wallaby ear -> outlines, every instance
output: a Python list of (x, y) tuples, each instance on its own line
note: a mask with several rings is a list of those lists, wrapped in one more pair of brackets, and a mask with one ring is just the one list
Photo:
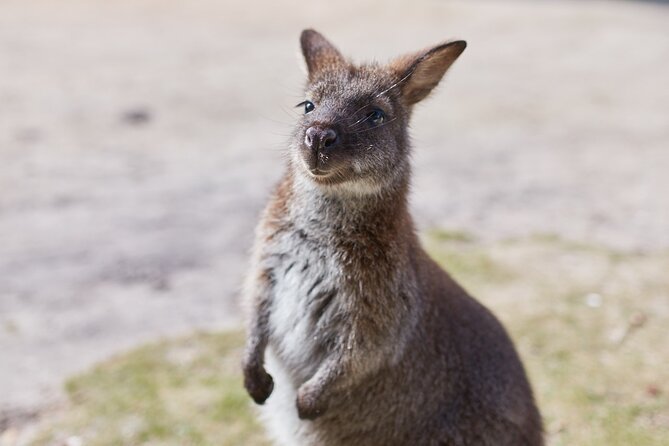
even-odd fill
[(302, 50), (307, 66), (309, 74), (309, 79), (314, 79), (323, 69), (331, 67), (336, 67), (345, 63), (345, 59), (337, 49), (326, 38), (316, 31), (312, 29), (306, 29), (301, 34), (300, 40)]
[(440, 81), (448, 69), (466, 48), (466, 41), (453, 41), (413, 54), (401, 57), (391, 63), (391, 69), (395, 71), (400, 78), (399, 84), (404, 99), (408, 105), (412, 105), (425, 98)]

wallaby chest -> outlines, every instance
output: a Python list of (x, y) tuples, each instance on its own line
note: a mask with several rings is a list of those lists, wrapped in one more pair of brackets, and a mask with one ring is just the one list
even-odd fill
[(265, 261), (272, 277), (272, 302), (270, 314), (270, 343), (282, 360), (290, 367), (308, 375), (318, 359), (328, 351), (346, 328), (343, 323), (348, 310), (348, 303), (345, 294), (345, 279), (341, 261), (341, 256), (322, 234), (317, 234), (307, 228), (295, 227), (288, 230), (277, 233), (266, 247)]

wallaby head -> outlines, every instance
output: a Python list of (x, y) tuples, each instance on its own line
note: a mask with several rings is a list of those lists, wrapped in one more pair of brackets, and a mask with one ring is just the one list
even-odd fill
[(308, 80), (305, 91), (305, 100), (297, 105), (303, 109), (304, 115), (297, 125), (291, 157), (294, 170), (312, 184), (333, 192), (377, 193), (405, 178), (409, 173), (407, 127), (413, 106), (427, 96), (466, 47), (465, 41), (453, 41), (398, 58), (385, 65), (377, 64), (355, 65), (345, 58), (325, 37), (313, 30), (304, 30), (301, 36), (301, 45), (308, 72)]

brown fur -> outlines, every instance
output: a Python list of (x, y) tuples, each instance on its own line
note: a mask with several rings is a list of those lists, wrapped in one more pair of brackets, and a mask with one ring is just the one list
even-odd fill
[[(417, 239), (407, 205), (410, 172), (407, 128), (412, 105), (426, 97), (465, 48), (464, 41), (446, 43), (384, 65), (353, 66), (322, 35), (307, 29), (300, 40), (310, 74), (306, 92), (314, 106), (296, 127), (287, 172), (271, 199), (260, 224), (247, 296), (252, 308), (244, 366), (245, 386), (255, 401), (275, 408), (264, 414), (282, 445), (521, 445), (543, 445), (541, 420), (521, 363), (506, 332), (492, 314), (472, 298), (425, 254)], [(311, 127), (336, 131), (337, 139), (331, 148), (305, 143), (305, 131)], [(284, 379), (277, 386), (265, 369), (265, 349), (270, 349), (274, 366)], [(295, 398), (288, 408), (284, 398)]]

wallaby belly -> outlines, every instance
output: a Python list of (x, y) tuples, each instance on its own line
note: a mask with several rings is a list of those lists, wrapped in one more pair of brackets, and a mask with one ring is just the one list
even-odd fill
[(282, 445), (317, 444), (310, 424), (298, 419), (295, 403), (298, 387), (315, 373), (326, 353), (330, 341), (340, 333), (335, 316), (341, 316), (344, 310), (341, 306), (341, 268), (334, 253), (324, 246), (306, 240), (308, 236), (302, 231), (282, 234), (268, 250), (267, 257), (273, 276), (272, 306), (270, 313), (270, 339), (265, 359), (268, 372), (273, 376), (275, 384), (273, 393), (261, 408), (261, 414), (270, 435)]
[(274, 284), (272, 292), (273, 296), (270, 314), (270, 346), (274, 351), (278, 360), (290, 370), (290, 376), (298, 384), (307, 380), (316, 370), (331, 341), (338, 333), (340, 328), (337, 324), (335, 315), (340, 316), (344, 310), (341, 306), (341, 267), (338, 263), (336, 255), (327, 247), (314, 242), (305, 241), (306, 236), (304, 231), (283, 234), (271, 250), (274, 261), (271, 267)]

